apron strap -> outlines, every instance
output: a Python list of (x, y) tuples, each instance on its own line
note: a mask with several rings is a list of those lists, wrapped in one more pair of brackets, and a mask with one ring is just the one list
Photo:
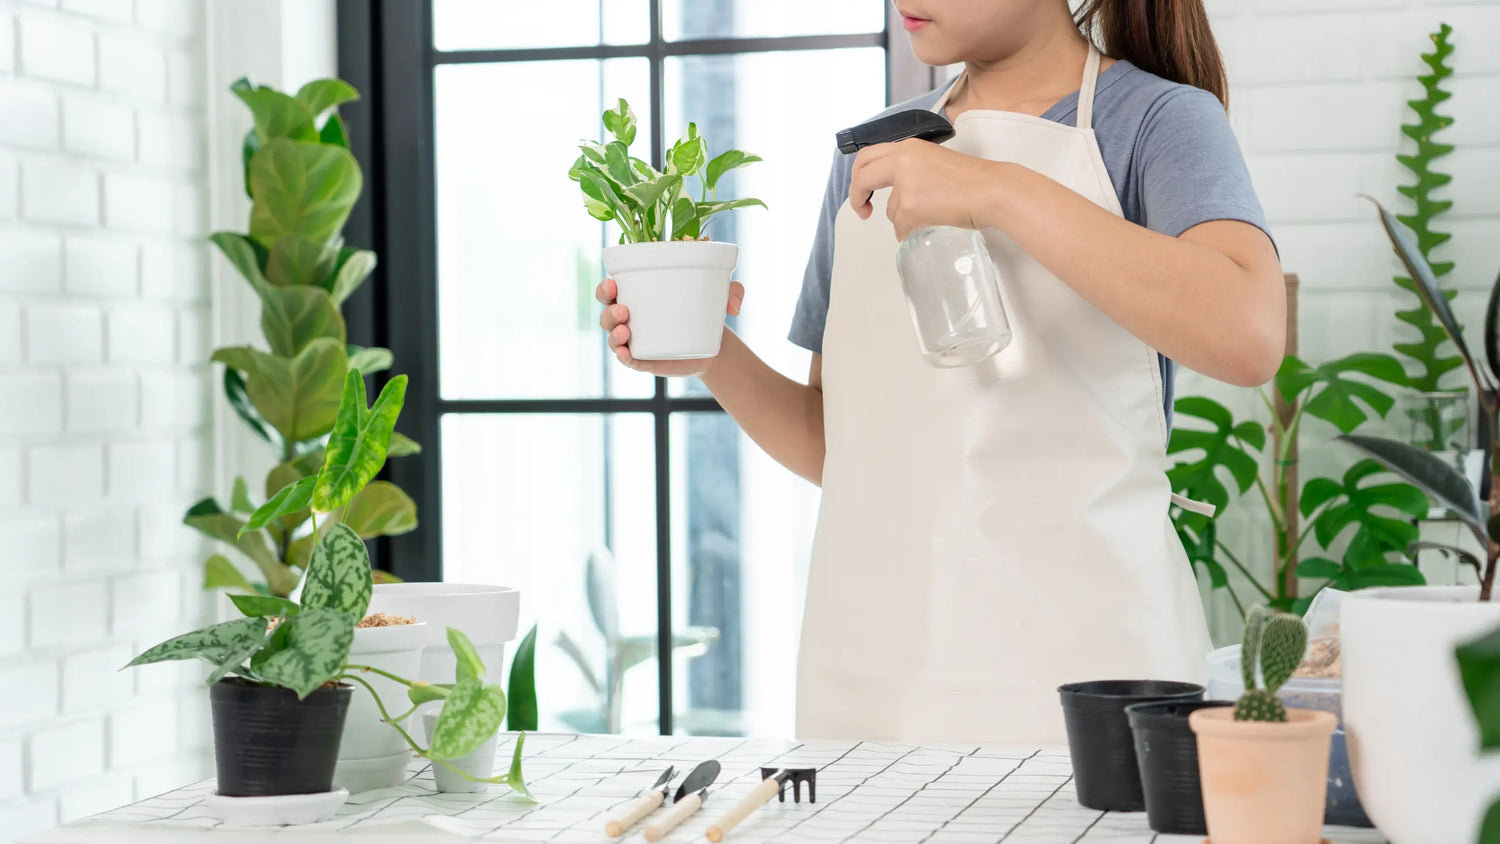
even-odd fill
[(1076, 127), (1082, 129), (1091, 129), (1092, 109), (1101, 56), (1097, 48), (1091, 42), (1078, 97)]
[(1199, 502), (1176, 493), (1171, 493), (1170, 497), (1171, 503), (1191, 512), (1209, 517), (1213, 517), (1216, 511), (1215, 505), (1203, 502)]
[(959, 74), (941, 95), (930, 111), (940, 114), (942, 113), (952, 93), (965, 81), (967, 72), (965, 68)]

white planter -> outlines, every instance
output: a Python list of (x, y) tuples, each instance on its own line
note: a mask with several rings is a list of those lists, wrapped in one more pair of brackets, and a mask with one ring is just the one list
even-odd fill
[[(472, 752), (456, 759), (445, 760), (448, 764), (473, 777), (486, 778), (494, 776), (498, 731)], [(469, 793), (486, 791), (491, 784), (473, 781), (462, 776), (443, 764), (432, 762), (432, 769), (437, 790), (446, 793)], [(433, 731), (440, 711), (421, 712), (425, 737), (430, 748)]]
[(732, 271), (737, 263), (737, 245), (704, 241), (667, 242), (624, 244), (606, 248), (602, 254), (605, 271), (618, 285), (617, 301), (629, 310), (630, 351), (633, 358), (644, 360), (698, 359), (717, 356), (722, 338)]
[(486, 667), (486, 682), (504, 686), (504, 644), (515, 639), (519, 618), (519, 591), (507, 587), (444, 583), (402, 583), (375, 585), (369, 612), (414, 617), (426, 623), (419, 679), (434, 683), (453, 683), (455, 678), (456, 662), (447, 641), (447, 627), (454, 627), (466, 634), (475, 646)]
[(1500, 603), (1477, 603), (1475, 587), (1408, 587), (1356, 591), (1343, 598), (1341, 618), (1344, 711), (1352, 769), (1360, 798), (1370, 819), (1393, 844), (1422, 844), (1474, 842), (1485, 809), (1500, 791), (1500, 754), (1479, 755), (1477, 730), (1459, 679), (1454, 656), (1455, 647), (1500, 626)]
[[(378, 707), (367, 690), (356, 685), (343, 730), (334, 782), (353, 793), (398, 785), (405, 779), (405, 767), (411, 756), (410, 748), (395, 729), (382, 721)], [(418, 624), (356, 629), (347, 662), (378, 668), (409, 679), (419, 679), (423, 650), (430, 626), (418, 617)], [(392, 715), (398, 715), (408, 709), (410, 704), (404, 686), (372, 672), (358, 675), (374, 688)], [(413, 726), (408, 722), (402, 726), (410, 732)]]

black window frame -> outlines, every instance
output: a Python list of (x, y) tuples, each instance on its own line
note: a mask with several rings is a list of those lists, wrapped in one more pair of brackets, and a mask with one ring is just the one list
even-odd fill
[(885, 50), (887, 99), (902, 99), (933, 87), (935, 72), (916, 63), (907, 51), (890, 49), (900, 21), (888, 0), (868, 0), (886, 5), (885, 24), (879, 33), (665, 40), (661, 27), (661, 0), (649, 0), (650, 38), (642, 44), (448, 51), (435, 49), (432, 34), (432, 0), (337, 0), (338, 74), (362, 92), (362, 100), (343, 107), (352, 150), (367, 175), (365, 190), (344, 231), (348, 243), (374, 250), (381, 261), (370, 283), (348, 301), (346, 309), (350, 343), (391, 348), (398, 370), (411, 376), (400, 430), (423, 445), (422, 453), (389, 463), (384, 473), (416, 501), (422, 525), (410, 534), (377, 540), (372, 554), (377, 566), (409, 581), (442, 579), (441, 417), (450, 413), (603, 415), (650, 413), (654, 422), (659, 733), (673, 734), (673, 660), (660, 656), (672, 653), (671, 418), (676, 413), (724, 412), (713, 397), (669, 395), (666, 379), (657, 378), (650, 398), (444, 399), (439, 392), (433, 83), (437, 65), (637, 57), (649, 60), (651, 161), (660, 167), (663, 142), (663, 70), (668, 57), (876, 47)]

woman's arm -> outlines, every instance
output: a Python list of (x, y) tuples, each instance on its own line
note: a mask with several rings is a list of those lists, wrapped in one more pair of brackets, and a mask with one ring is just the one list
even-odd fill
[(899, 237), (927, 224), (1001, 229), (1048, 269), (1132, 333), (1181, 365), (1235, 385), (1258, 386), (1274, 375), (1285, 349), (1285, 291), (1280, 267), (1270, 240), (1256, 226), (1234, 220), (1200, 223), (1173, 239), (1118, 217), (1054, 181), (1017, 164), (975, 158), (923, 141), (910, 140), (866, 148), (858, 154), (850, 189), (851, 202), (863, 218), (871, 212), (867, 197), (874, 189), (892, 187), (886, 209)]
[(821, 484), (825, 447), (820, 354), (812, 354), (807, 385), (800, 384), (778, 372), (755, 355), (734, 332), (726, 328), (721, 350), (710, 368), (701, 376), (704, 383), (750, 438), (777, 462), (815, 484)]

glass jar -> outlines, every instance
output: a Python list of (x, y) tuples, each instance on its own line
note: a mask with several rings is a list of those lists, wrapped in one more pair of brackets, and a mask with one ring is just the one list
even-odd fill
[(912, 233), (897, 248), (897, 265), (923, 358), (935, 367), (956, 367), (974, 364), (993, 356), (1010, 343), (1012, 332), (999, 294), (998, 273), (979, 231), (954, 227), (928, 227)]

